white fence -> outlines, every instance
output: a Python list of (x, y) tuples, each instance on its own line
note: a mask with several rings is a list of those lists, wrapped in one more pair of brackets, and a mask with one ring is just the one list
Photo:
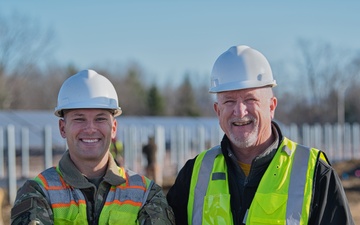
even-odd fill
[(299, 127), (295, 125), (292, 125), (287, 127), (283, 126), (284, 134), (294, 140), (304, 145), (314, 147), (324, 151), (332, 162), (354, 159), (360, 159), (360, 128), (359, 124), (355, 123), (356, 124), (346, 124), (343, 126), (336, 124), (335, 125), (327, 124), (323, 126), (319, 125), (310, 126), (306, 124)]
[[(118, 139), (122, 141), (124, 146), (125, 160), (125, 166), (139, 173), (143, 173), (145, 161), (141, 151), (142, 147), (147, 141), (149, 136), (154, 136), (158, 147), (157, 156), (159, 164), (161, 179), (167, 172), (174, 176), (185, 163), (188, 159), (193, 157), (200, 152), (212, 146), (220, 144), (223, 134), (217, 123), (217, 119), (210, 123), (182, 123), (162, 125), (141, 125), (142, 123), (131, 125), (124, 123), (119, 125), (118, 132)], [(0, 127), (0, 174), (1, 186), (8, 188), (9, 201), (13, 202), (15, 197), (17, 188), (24, 180), (32, 177), (46, 168), (56, 165), (57, 161), (66, 148), (65, 142), (58, 141), (54, 145), (54, 128), (56, 131), (58, 127), (44, 126), (37, 136), (42, 136), (42, 146), (33, 148), (31, 144), (32, 131), (25, 127), (17, 128), (11, 124), (4, 127)], [(314, 147), (323, 150), (328, 156), (331, 162), (360, 158), (360, 128), (359, 124), (346, 124), (343, 126), (329, 124), (322, 126), (318, 125), (310, 126), (305, 124), (301, 126), (292, 125), (288, 126), (281, 125), (284, 135), (295, 141), (304, 145)], [(34, 161), (32, 155), (36, 155), (42, 158), (42, 162)], [(159, 179), (157, 182), (161, 185), (163, 180)]]

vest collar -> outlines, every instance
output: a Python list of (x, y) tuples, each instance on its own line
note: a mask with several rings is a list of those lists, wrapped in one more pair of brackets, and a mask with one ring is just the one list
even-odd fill
[(108, 168), (104, 177), (104, 181), (105, 181), (113, 186), (116, 186), (121, 184), (125, 182), (126, 181), (124, 177), (120, 176), (119, 169), (119, 167), (117, 166), (113, 157), (110, 153), (109, 155)]

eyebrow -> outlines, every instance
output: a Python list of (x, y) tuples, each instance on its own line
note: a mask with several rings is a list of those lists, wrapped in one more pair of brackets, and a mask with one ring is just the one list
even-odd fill
[(252, 92), (247, 92), (249, 93), (242, 94), (241, 96), (237, 95), (224, 95), (220, 98), (223, 100), (236, 99), (241, 98), (245, 100), (245, 99), (249, 98), (253, 98), (257, 99), (260, 98), (261, 94)]
[(234, 98), (234, 95), (229, 94), (225, 94), (223, 95), (219, 98), (225, 99)]
[[(85, 116), (85, 113), (84, 113), (77, 112), (77, 113), (72, 114), (74, 115), (70, 115), (74, 117), (75, 116)], [(95, 115), (96, 116), (104, 116), (108, 115), (104, 112), (101, 112)]]

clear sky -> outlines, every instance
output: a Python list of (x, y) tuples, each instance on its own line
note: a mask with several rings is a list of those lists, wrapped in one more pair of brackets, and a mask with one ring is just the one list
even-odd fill
[(285, 61), (293, 56), (297, 40), (301, 38), (308, 40), (321, 40), (338, 47), (354, 49), (360, 49), (360, 1), (355, 0), (341, 1), (328, 0), (306, 1), (261, 1), (257, 0), (251, 1), (205, 0), (191, 1), (187, 0), (179, 1), (154, 0), (132, 1), (110, 0), (106, 1), (80, 0), (71, 1), (27, 0), (0, 0), (0, 13), (7, 16), (14, 11), (39, 21), (42, 28), (50, 27), (55, 31), (58, 46), (54, 55), (59, 63), (72, 63), (81, 68), (90, 68), (94, 65), (109, 62), (116, 62), (124, 64), (134, 60), (141, 66), (149, 78), (160, 83), (178, 79), (186, 72), (198, 73), (202, 77), (210, 74), (214, 62), (219, 55), (233, 45), (246, 44), (261, 51), (266, 56), (270, 62), (279, 61)]

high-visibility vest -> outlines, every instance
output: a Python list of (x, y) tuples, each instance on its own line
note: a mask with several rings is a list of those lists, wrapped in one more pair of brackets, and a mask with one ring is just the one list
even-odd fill
[[(104, 203), (104, 205), (100, 213), (99, 224), (119, 224), (119, 220), (123, 224), (137, 224), (137, 218), (139, 210), (145, 202), (150, 189), (149, 187), (152, 181), (144, 177), (137, 174), (129, 175), (123, 168), (119, 167), (119, 172), (121, 176), (125, 177), (127, 181), (120, 185), (111, 187)], [(51, 167), (38, 175), (35, 179), (40, 185), (44, 192), (52, 208), (54, 216), (54, 224), (84, 224), (84, 225), (88, 224), (86, 206), (86, 198), (80, 190), (69, 185), (65, 182), (58, 167)]]
[[(320, 156), (327, 163), (325, 155), (317, 149), (305, 147), (285, 138), (282, 143), (261, 180), (250, 207), (244, 219), (248, 225), (281, 224), (299, 224), (303, 225), (308, 224), (312, 194), (313, 179), (317, 161)], [(200, 153), (196, 159), (194, 166), (192, 175), (188, 205), (188, 221), (189, 225), (225, 224), (229, 225), (233, 224), (233, 219), (231, 211), (230, 195), (226, 162), (219, 145), (209, 150)]]

